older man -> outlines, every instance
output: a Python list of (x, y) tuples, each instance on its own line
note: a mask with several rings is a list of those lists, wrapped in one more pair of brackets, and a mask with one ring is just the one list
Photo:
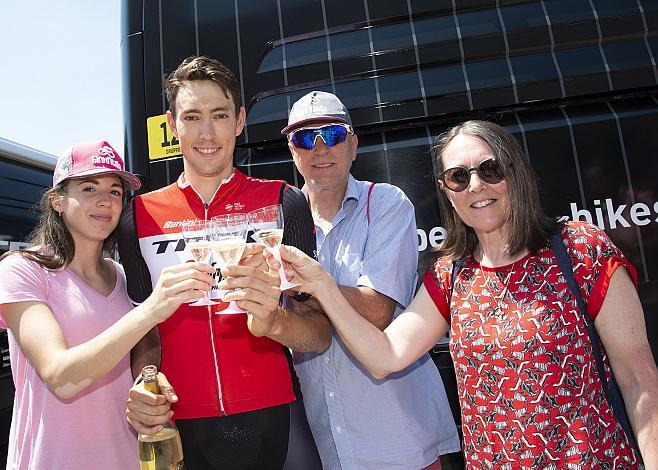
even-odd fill
[[(302, 190), (307, 197), (315, 224), (318, 260), (338, 282), (345, 297), (364, 318), (383, 330), (409, 302), (414, 294), (418, 253), (414, 208), (401, 189), (389, 184), (358, 181), (350, 175), (351, 164), (357, 157), (358, 138), (354, 132), (348, 111), (338, 98), (329, 92), (313, 91), (297, 101), (291, 109), (288, 124), (282, 131), (288, 138), (288, 145), (297, 168), (306, 181)], [(294, 363), (301, 385), (308, 419), (325, 469), (367, 469), (402, 468), (407, 469), (440, 468), (439, 455), (459, 450), (459, 441), (440, 375), (428, 355), (405, 370), (382, 380), (374, 380), (350, 354), (338, 336), (334, 333), (329, 347), (323, 353), (294, 351)], [(290, 330), (281, 335), (276, 315), (271, 315), (271, 329), (261, 332), (286, 344), (296, 333)], [(310, 308), (321, 309), (311, 298), (305, 304)], [(268, 331), (279, 331), (277, 336)]]

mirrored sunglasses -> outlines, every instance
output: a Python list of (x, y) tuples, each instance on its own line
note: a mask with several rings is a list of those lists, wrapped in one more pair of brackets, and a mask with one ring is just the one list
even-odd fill
[(353, 129), (348, 124), (332, 124), (318, 128), (302, 128), (297, 130), (292, 133), (289, 139), (297, 149), (301, 149), (310, 150), (314, 148), (317, 137), (320, 137), (327, 147), (332, 147), (345, 141), (348, 133), (353, 134)]
[(494, 158), (490, 158), (482, 161), (476, 167), (468, 168), (459, 166), (447, 169), (439, 175), (439, 180), (443, 182), (448, 189), (456, 192), (460, 192), (464, 190), (469, 186), (471, 173), (476, 172), (481, 180), (488, 184), (495, 184), (499, 183), (505, 179), (505, 175), (502, 167), (498, 161)]

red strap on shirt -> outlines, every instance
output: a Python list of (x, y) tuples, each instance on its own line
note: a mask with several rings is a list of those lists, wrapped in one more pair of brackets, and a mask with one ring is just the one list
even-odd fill
[(369, 226), (370, 224), (370, 198), (373, 188), (376, 183), (372, 182), (369, 188), (367, 198), (367, 220)]

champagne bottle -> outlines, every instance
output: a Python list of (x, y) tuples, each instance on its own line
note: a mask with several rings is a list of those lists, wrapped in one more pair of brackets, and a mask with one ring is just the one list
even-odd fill
[[(173, 419), (170, 419), (158, 433), (149, 435), (143, 434), (138, 434), (138, 451), (141, 470), (184, 470), (182, 445), (179, 433)], [(160, 393), (157, 381), (157, 366), (150, 365), (143, 368), (142, 373), (143, 381), (145, 389), (155, 394)]]

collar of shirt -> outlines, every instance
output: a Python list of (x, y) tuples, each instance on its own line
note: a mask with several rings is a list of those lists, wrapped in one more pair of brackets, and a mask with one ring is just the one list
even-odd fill
[[(348, 215), (352, 213), (357, 207), (361, 196), (361, 192), (358, 184), (353, 176), (349, 173), (347, 187), (341, 206), (341, 208), (337, 213), (332, 221), (330, 230), (326, 233), (317, 225), (315, 225), (316, 231), (316, 237), (317, 251), (319, 252), (324, 241), (329, 232), (337, 225)], [(306, 184), (301, 188), (308, 201), (308, 188)]]

